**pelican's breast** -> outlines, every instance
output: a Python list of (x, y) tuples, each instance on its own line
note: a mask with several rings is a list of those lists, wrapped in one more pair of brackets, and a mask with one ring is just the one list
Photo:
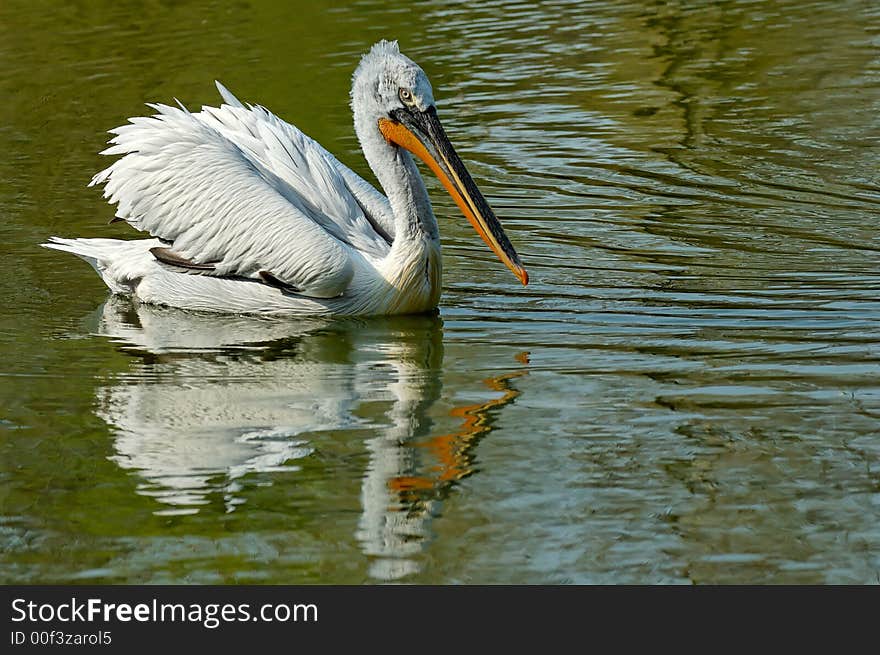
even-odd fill
[(389, 304), (388, 313), (401, 314), (426, 312), (437, 307), (441, 293), (442, 281), (442, 261), (439, 241), (425, 237), (409, 242), (409, 247), (393, 248), (386, 261), (382, 271), (389, 293)]

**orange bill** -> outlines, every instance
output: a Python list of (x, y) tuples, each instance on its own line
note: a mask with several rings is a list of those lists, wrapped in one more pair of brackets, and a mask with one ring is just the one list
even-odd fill
[(496, 255), (525, 286), (528, 282), (528, 275), (501, 225), (451, 145), (438, 119), (434, 107), (429, 107), (424, 113), (415, 109), (399, 109), (392, 113), (395, 120), (383, 118), (379, 120), (379, 128), (386, 140), (406, 149), (424, 162), (434, 173), (478, 234)]

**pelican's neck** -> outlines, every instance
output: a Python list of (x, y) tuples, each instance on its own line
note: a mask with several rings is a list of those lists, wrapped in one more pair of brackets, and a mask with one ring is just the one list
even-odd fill
[(435, 241), (439, 239), (437, 222), (432, 209), (425, 185), (410, 154), (402, 148), (387, 142), (378, 129), (378, 121), (355, 110), (355, 126), (357, 135), (366, 159), (375, 174), (389, 201), (395, 221), (394, 242), (405, 239), (429, 239)]

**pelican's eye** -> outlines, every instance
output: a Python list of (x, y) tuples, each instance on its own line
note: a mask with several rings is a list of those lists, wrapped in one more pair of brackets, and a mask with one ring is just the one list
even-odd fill
[(413, 104), (414, 100), (413, 95), (411, 91), (405, 88), (400, 88), (398, 94), (400, 99), (405, 105), (409, 105)]

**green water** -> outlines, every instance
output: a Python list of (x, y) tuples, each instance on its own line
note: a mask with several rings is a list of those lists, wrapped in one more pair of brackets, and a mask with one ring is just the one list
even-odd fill
[[(0, 6), (0, 298), (0, 582), (260, 583), (505, 583), (877, 583), (880, 579), (880, 55), (880, 10), (871, 2), (610, 2), (357, 4), (102, 2), (45, 4), (6, 0)], [(213, 79), (293, 122), (371, 181), (354, 137), (347, 100), (349, 78), (360, 54), (381, 37), (395, 38), (431, 77), (444, 125), (522, 256), (533, 281), (524, 289), (481, 243), (436, 182), (429, 180), (444, 242), (444, 293), (439, 316), (351, 321), (293, 321), (201, 316), (113, 300), (86, 263), (36, 246), (50, 235), (134, 237), (126, 225), (106, 225), (113, 212), (86, 183), (102, 166), (105, 131), (146, 110), (144, 101), (217, 103)]]

